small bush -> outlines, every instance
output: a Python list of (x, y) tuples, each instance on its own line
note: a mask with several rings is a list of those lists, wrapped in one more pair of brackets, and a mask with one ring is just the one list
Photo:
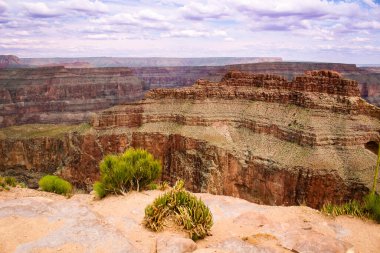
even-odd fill
[(380, 197), (378, 194), (374, 193), (369, 193), (371, 194), (366, 195), (364, 199), (364, 207), (365, 209), (368, 213), (370, 218), (374, 219), (375, 220), (379, 223), (380, 223)]
[(101, 179), (94, 188), (94, 189), (99, 197), (105, 197), (108, 193), (119, 194), (123, 194), (128, 191), (134, 189), (138, 191), (142, 188), (145, 187), (157, 178), (158, 178), (161, 172), (161, 165), (159, 161), (154, 159), (153, 155), (142, 149), (135, 149), (131, 148), (119, 155), (107, 155), (100, 163), (100, 173)]
[(159, 185), (155, 183), (151, 183), (146, 187), (150, 190), (154, 190), (159, 189)]
[(5, 177), (5, 183), (9, 186), (16, 187), (17, 183), (18, 185), (16, 178), (12, 177)]
[(103, 183), (99, 182), (95, 182), (95, 184), (93, 186), (95, 192), (98, 197), (101, 198), (105, 197), (106, 193), (106, 191), (104, 187)]
[(40, 187), (43, 191), (52, 192), (63, 195), (69, 195), (72, 191), (72, 185), (67, 181), (58, 177), (58, 176), (51, 175), (47, 175), (45, 176), (39, 180), (39, 185)]
[(17, 182), (16, 178), (12, 177), (0, 177), (0, 190), (10, 190), (9, 186), (10, 187), (14, 187), (19, 186), (21, 187), (26, 184)]
[(189, 232), (189, 236), (195, 241), (196, 240), (201, 239), (210, 234), (210, 230), (213, 224), (213, 220), (211, 212), (201, 199), (197, 199), (194, 195), (184, 189), (184, 182), (180, 179), (176, 184), (172, 190), (156, 198), (152, 204), (147, 206), (145, 210), (144, 225), (148, 228), (154, 231), (162, 230), (166, 219), (170, 217), (174, 217), (178, 225), (179, 225)]

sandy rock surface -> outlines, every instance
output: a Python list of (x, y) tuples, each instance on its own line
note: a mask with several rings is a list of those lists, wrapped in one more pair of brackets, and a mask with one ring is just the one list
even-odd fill
[(23, 252), (43, 253), (48, 252), (144, 252), (194, 252), (198, 253), (257, 252), (377, 252), (380, 247), (380, 225), (368, 221), (350, 217), (340, 217), (335, 219), (327, 217), (308, 207), (278, 207), (259, 205), (231, 197), (206, 194), (198, 194), (209, 206), (214, 216), (214, 223), (211, 236), (192, 244), (186, 233), (171, 227), (160, 233), (151, 232), (142, 226), (144, 209), (161, 191), (133, 192), (125, 196), (112, 196), (96, 202), (91, 195), (78, 194), (68, 199), (58, 195), (27, 189), (12, 188), (10, 192), (0, 192), (0, 253)]

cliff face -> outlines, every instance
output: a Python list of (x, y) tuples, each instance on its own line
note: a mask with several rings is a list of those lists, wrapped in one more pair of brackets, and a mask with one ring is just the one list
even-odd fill
[(68, 69), (61, 67), (51, 67), (49, 68), (0, 70), (0, 127), (30, 123), (69, 123), (82, 122), (88, 120), (97, 111), (108, 108), (114, 105), (137, 100), (143, 96), (143, 85), (141, 81), (132, 75), (131, 71), (125, 68), (120, 69), (116, 68), (88, 69)]
[(337, 73), (326, 71), (312, 71), (291, 81), (272, 75), (257, 75), (238, 72), (230, 72), (218, 83), (199, 81), (191, 87), (171, 90), (157, 89), (150, 91), (143, 102), (124, 106), (118, 106), (102, 112), (94, 121), (93, 125), (98, 131), (123, 129), (131, 134), (131, 145), (147, 149), (161, 159), (164, 165), (163, 179), (173, 182), (178, 178), (184, 178), (188, 184), (189, 189), (229, 195), (270, 204), (298, 204), (305, 203), (316, 208), (326, 201), (340, 202), (353, 198), (359, 198), (367, 191), (370, 184), (377, 156), (364, 145), (379, 141), (380, 123), (380, 110), (364, 102), (359, 96), (359, 90), (356, 82), (344, 79)]
[[(371, 185), (376, 158), (373, 147), (380, 141), (380, 109), (367, 103), (359, 97), (359, 90), (356, 82), (342, 78), (338, 73), (327, 71), (310, 71), (305, 75), (297, 77), (291, 81), (277, 75), (253, 74), (238, 72), (229, 72), (219, 83), (202, 80), (190, 87), (174, 89), (155, 89), (147, 93), (145, 100), (136, 103), (116, 106), (100, 113), (93, 120), (93, 128), (83, 132), (73, 131), (60, 137), (3, 138), (1, 142), (0, 171), (7, 173), (18, 168), (13, 174), (22, 173), (26, 177), (31, 177), (32, 172), (54, 171), (82, 187), (98, 178), (98, 163), (105, 154), (120, 152), (129, 146), (145, 148), (161, 159), (163, 166), (162, 179), (173, 182), (178, 178), (185, 179), (188, 188), (194, 191), (228, 195), (268, 204), (286, 205), (303, 204), (318, 208), (327, 201), (338, 203), (363, 196)], [(11, 134), (3, 131), (3, 137)]]
[(172, 67), (148, 67), (132, 68), (134, 74), (144, 82), (147, 88), (174, 87), (191, 86), (196, 80), (203, 79), (216, 82), (220, 81), (225, 73), (233, 70), (254, 73), (264, 73), (281, 75), (288, 79), (292, 79), (298, 75), (302, 75), (306, 71), (310, 71), (316, 69), (326, 69), (340, 72), (345, 77), (358, 81), (360, 90), (363, 98), (375, 105), (380, 106), (380, 74), (365, 68), (359, 68), (352, 64), (326, 63), (302, 62), (264, 62), (260, 63), (227, 65), (225, 66), (202, 66)]

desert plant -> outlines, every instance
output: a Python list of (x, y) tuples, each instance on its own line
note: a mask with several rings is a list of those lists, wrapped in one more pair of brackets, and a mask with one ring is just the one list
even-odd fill
[(355, 200), (353, 200), (346, 203), (339, 205), (335, 205), (330, 203), (324, 204), (321, 210), (324, 213), (329, 214), (334, 216), (345, 215), (350, 215), (358, 217), (364, 217), (368, 216), (364, 209), (363, 204)]
[(5, 183), (9, 186), (16, 187), (16, 186), (18, 183), (16, 179), (17, 178), (11, 177), (5, 177), (4, 179)]
[(158, 189), (164, 191), (170, 188), (170, 186), (168, 182), (166, 181), (161, 182), (158, 186)]
[(100, 181), (94, 184), (94, 189), (97, 195), (102, 198), (109, 193), (118, 194), (123, 194), (128, 191), (134, 189), (138, 191), (149, 184), (157, 178), (158, 178), (161, 172), (161, 165), (159, 161), (154, 159), (153, 155), (146, 151), (147, 150), (130, 148), (120, 155), (107, 155), (100, 163)]
[(189, 232), (190, 237), (194, 240), (201, 239), (210, 234), (210, 230), (213, 223), (212, 215), (209, 209), (201, 199), (197, 199), (193, 194), (185, 190), (183, 180), (178, 180), (173, 189), (166, 193), (156, 198), (153, 203), (147, 206), (145, 210), (144, 224), (148, 228), (154, 231), (158, 231), (163, 229), (165, 221), (170, 217), (174, 217), (178, 225)]
[(380, 223), (380, 196), (377, 194), (373, 192), (370, 193), (364, 197), (364, 208), (368, 213), (369, 217), (375, 220)]
[(40, 179), (38, 184), (43, 191), (52, 192), (63, 195), (69, 195), (72, 191), (72, 185), (67, 181), (57, 176), (51, 175), (46, 175)]
[(156, 183), (151, 183), (147, 185), (147, 188), (150, 190), (155, 190), (159, 188), (159, 185)]
[(104, 187), (104, 184), (100, 182), (95, 182), (93, 186), (93, 188), (96, 194), (99, 198), (102, 198), (106, 196), (106, 191)]
[(25, 184), (17, 181), (16, 178), (12, 177), (1, 177), (0, 175), (0, 190), (10, 190), (10, 187), (14, 187), (18, 186), (21, 187), (25, 187)]

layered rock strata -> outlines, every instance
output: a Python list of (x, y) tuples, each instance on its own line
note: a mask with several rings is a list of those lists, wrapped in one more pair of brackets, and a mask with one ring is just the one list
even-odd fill
[[(96, 112), (118, 104), (134, 101), (140, 99), (145, 91), (154, 88), (191, 86), (197, 79), (203, 79), (215, 82), (219, 82), (227, 71), (234, 70), (242, 70), (253, 73), (276, 73), (290, 79), (301, 73), (315, 69), (328, 69), (342, 72), (343, 76), (359, 81), (361, 96), (371, 103), (379, 106), (380, 100), (380, 74), (364, 68), (359, 68), (352, 64), (279, 62), (264, 62), (264, 63), (218, 66), (192, 66), (158, 67), (110, 68), (87, 68), (69, 69), (61, 67), (56, 67), (28, 69), (12, 69), (0, 70), (0, 127), (32, 123), (69, 123), (86, 122)], [(71, 67), (80, 67), (82, 63), (74, 62)], [(13, 57), (8, 57), (4, 60), (11, 61)]]
[[(179, 178), (186, 179), (188, 189), (197, 192), (207, 192), (234, 196), (261, 203), (283, 205), (306, 204), (313, 207), (319, 207), (328, 201), (339, 203), (355, 198), (361, 198), (371, 186), (376, 159), (376, 146), (380, 139), (380, 109), (367, 103), (359, 97), (359, 90), (356, 82), (342, 78), (339, 74), (329, 71), (312, 71), (291, 81), (279, 76), (236, 72), (229, 72), (219, 83), (201, 80), (190, 87), (174, 89), (155, 89), (147, 93), (145, 100), (136, 103), (116, 106), (100, 113), (93, 120), (92, 127), (84, 131), (72, 131), (59, 137), (48, 137), (43, 134), (37, 135), (43, 137), (3, 138), (1, 142), (0, 171), (8, 172), (15, 168), (26, 177), (32, 172), (57, 172), (81, 187), (92, 182), (99, 176), (97, 164), (105, 154), (120, 152), (129, 146), (145, 148), (161, 159), (163, 166), (162, 180), (173, 182)], [(11, 135), (4, 130), (2, 135)]]
[(137, 100), (143, 96), (143, 85), (141, 81), (133, 75), (129, 69), (108, 68), (98, 69), (67, 69), (63, 67), (52, 67), (48, 68), (26, 69), (12, 69), (0, 71), (0, 127), (30, 123), (72, 123), (88, 121), (91, 116), (96, 112), (110, 107), (114, 105)]
[(327, 201), (340, 202), (353, 198), (359, 198), (368, 191), (377, 157), (371, 150), (365, 148), (366, 143), (379, 142), (380, 122), (380, 110), (360, 98), (357, 82), (344, 79), (337, 73), (328, 71), (312, 71), (291, 81), (278, 76), (270, 75), (259, 75), (236, 72), (230, 72), (218, 83), (199, 81), (191, 87), (171, 90), (165, 89), (156, 89), (148, 92), (144, 101), (134, 104), (114, 107), (99, 114), (93, 122), (94, 129), (111, 131), (123, 128), (131, 134), (132, 146), (145, 148), (161, 159), (164, 165), (163, 179), (173, 182), (178, 178), (184, 178), (191, 190), (236, 196), (252, 201), (274, 204), (283, 204), (288, 205), (305, 203), (316, 208)]

